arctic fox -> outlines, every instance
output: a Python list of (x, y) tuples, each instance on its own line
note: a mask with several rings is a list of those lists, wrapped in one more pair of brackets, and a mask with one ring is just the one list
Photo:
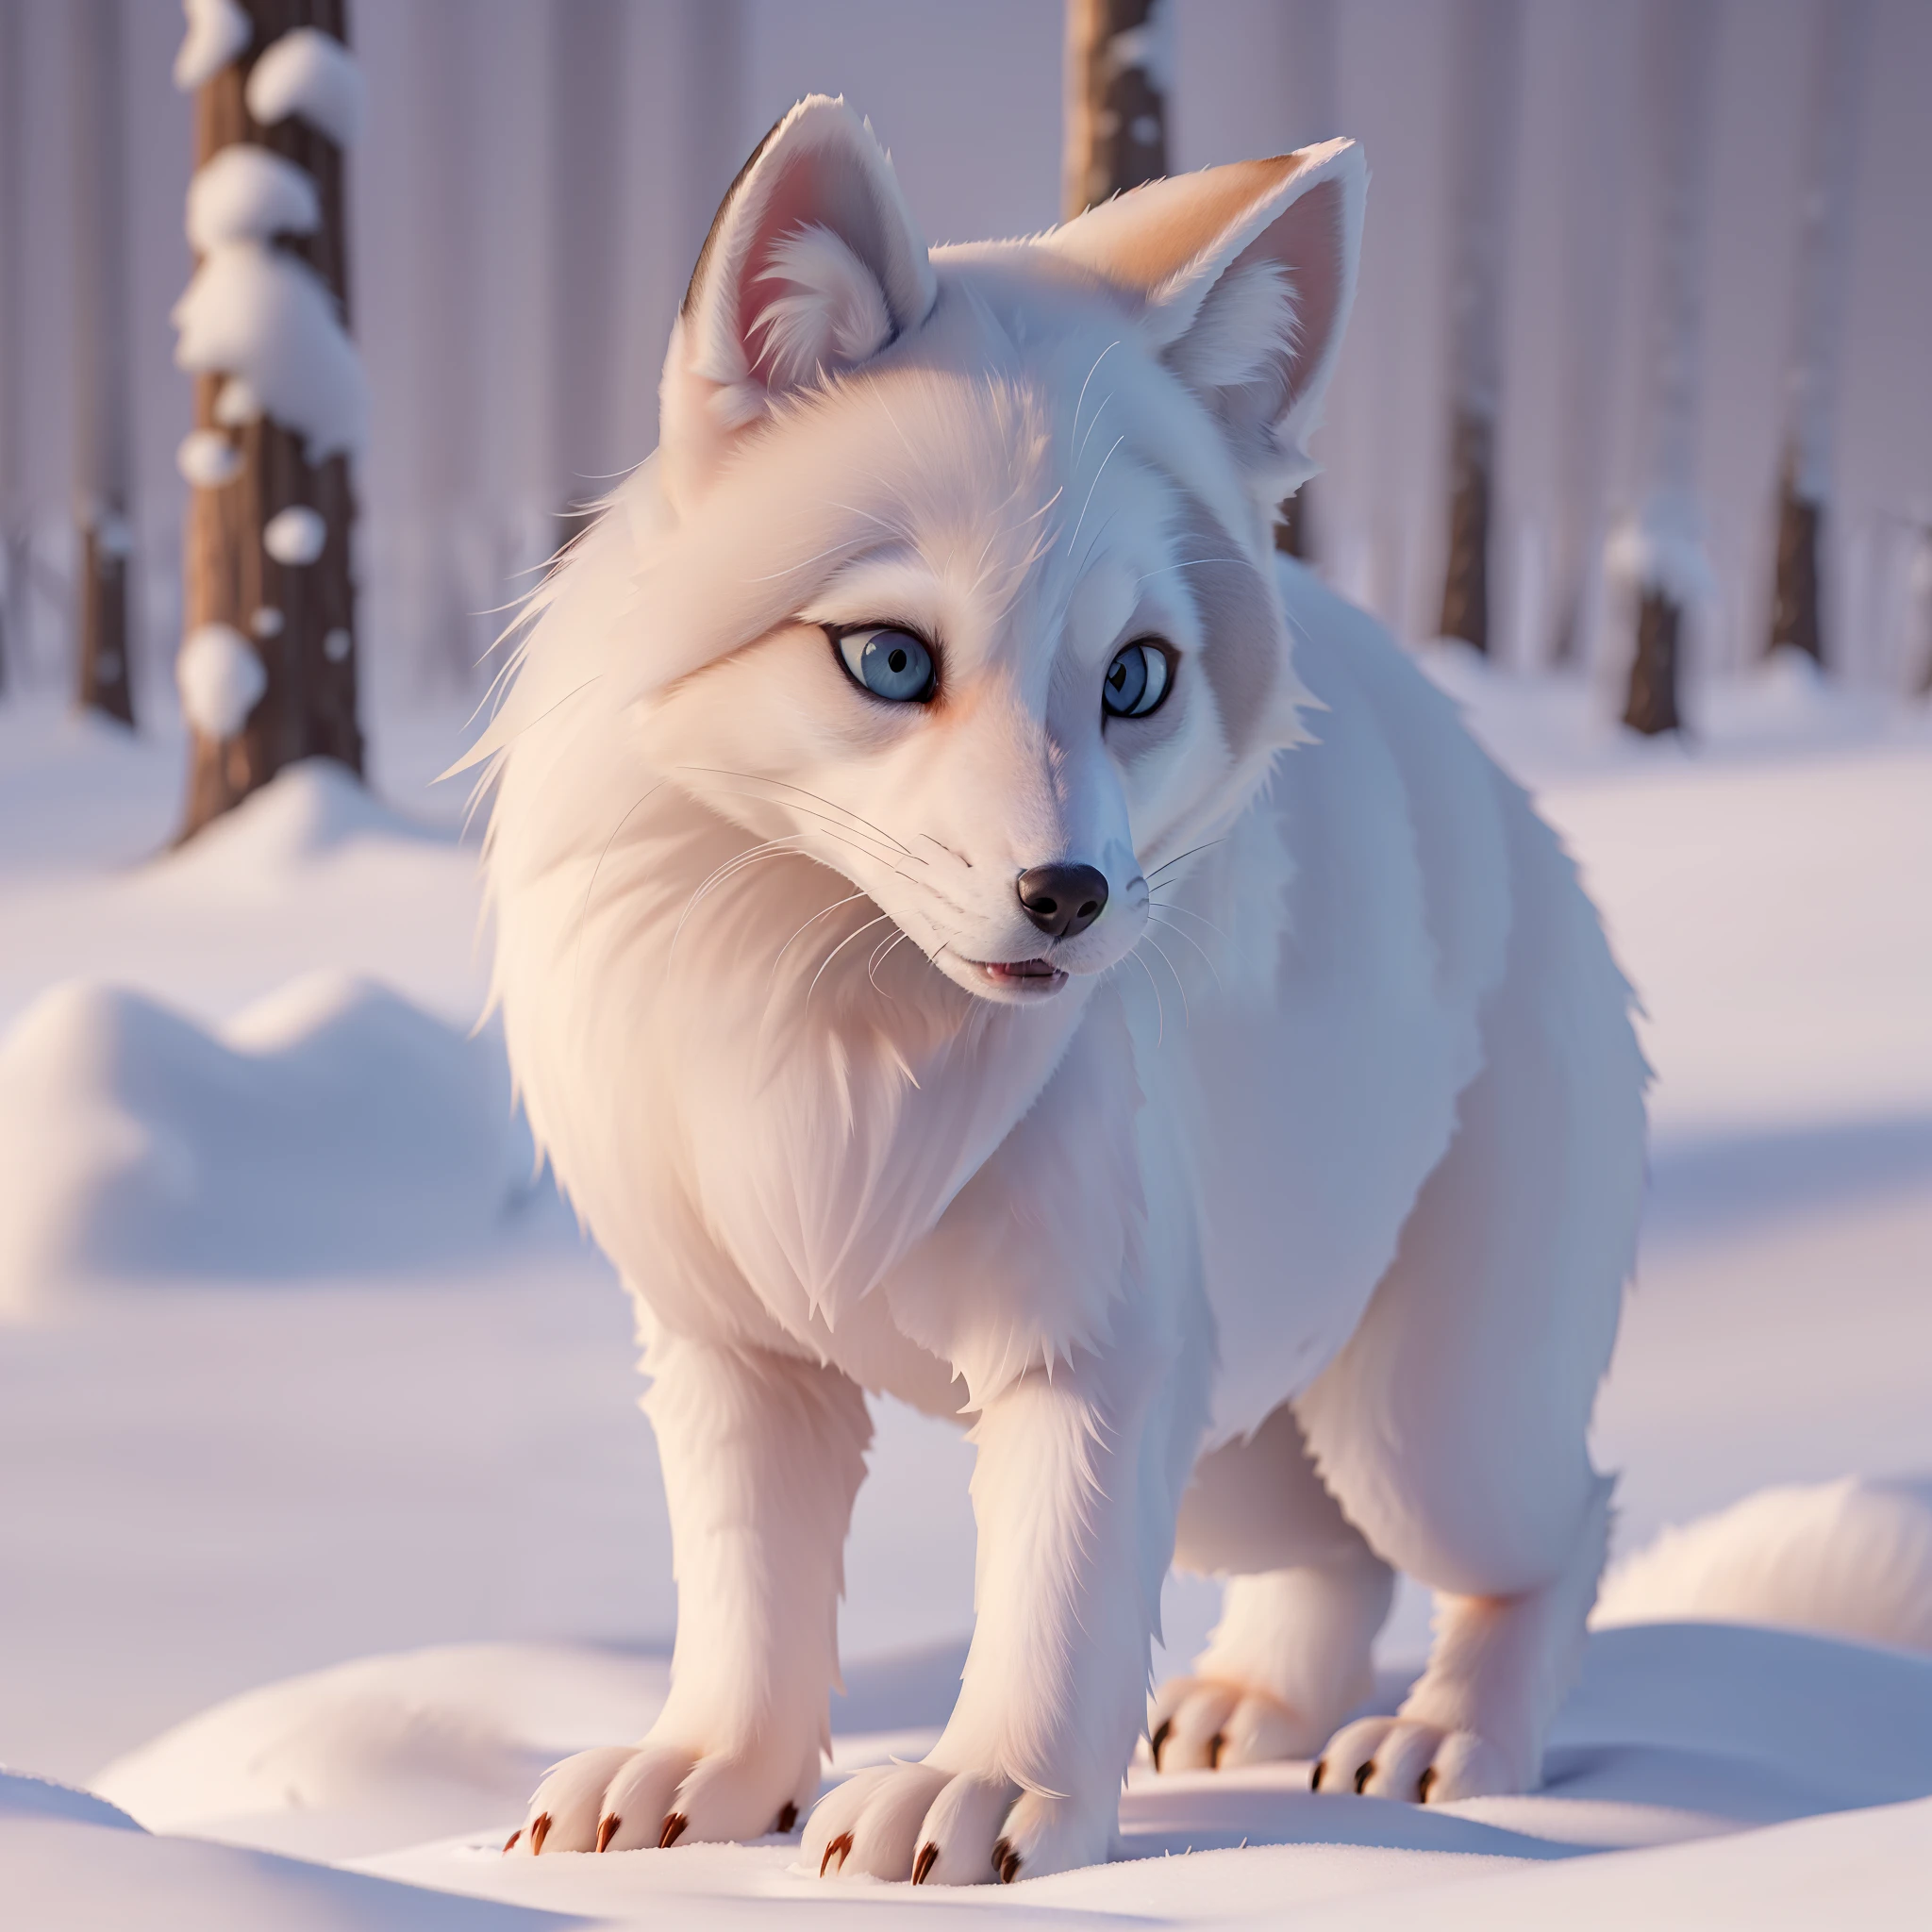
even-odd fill
[[(530, 1121), (562, 1184), (636, 1298), (672, 1524), (680, 1610), (669, 1702), (644, 1740), (580, 1754), (548, 1774), (512, 1844), (527, 1853), (653, 1846), (791, 1831), (820, 1793), (844, 1539), (870, 1438), (865, 1391), (882, 1390), (972, 1428), (977, 1619), (956, 1710), (932, 1753), (837, 1785), (804, 1827), (811, 1870), (925, 1882), (1010, 1880), (1107, 1858), (1123, 1775), (1143, 1733), (1162, 1771), (1315, 1756), (1320, 1790), (1440, 1802), (1534, 1786), (1547, 1724), (1574, 1672), (1604, 1557), (1609, 1484), (1590, 1464), (1585, 1430), (1631, 1265), (1643, 1168), (1643, 1075), (1624, 983), (1558, 843), (1379, 625), (1272, 551), (1273, 510), (1300, 482), (1353, 293), (1367, 174), (1346, 141), (1151, 184), (1033, 240), (927, 250), (871, 132), (840, 101), (811, 97), (779, 122), (730, 189), (696, 268), (662, 375), (661, 442), (535, 598), (506, 698), (473, 756), (489, 765), (495, 994)], [(1436, 1653), (1398, 1717), (1355, 1721), (1397, 1565), (1439, 1592)], [(1159, 1590), (1171, 1562), (1227, 1577), (1224, 1619), (1191, 1674), (1145, 1701)]]

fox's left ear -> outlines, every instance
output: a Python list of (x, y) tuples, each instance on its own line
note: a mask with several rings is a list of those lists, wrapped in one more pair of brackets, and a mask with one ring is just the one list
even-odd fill
[(1043, 242), (1144, 301), (1139, 324), (1148, 343), (1219, 418), (1258, 496), (1272, 504), (1315, 473), (1306, 448), (1336, 364), (1356, 282), (1367, 182), (1366, 164), (1357, 142), (1336, 141), (1274, 158), (1235, 164), (1146, 184), (1076, 218)]
[(926, 247), (907, 211), (891, 165), (866, 125), (840, 100), (821, 95), (803, 99), (768, 133), (728, 191), (699, 257), (671, 342), (660, 389), (660, 441), (665, 483), (675, 501), (701, 488), (739, 434), (761, 420), (777, 400), (865, 361), (926, 318), (937, 293)]

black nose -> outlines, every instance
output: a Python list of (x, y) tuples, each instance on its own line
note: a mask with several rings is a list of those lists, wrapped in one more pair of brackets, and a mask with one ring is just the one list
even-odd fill
[(1032, 868), (1021, 874), (1016, 884), (1020, 902), (1029, 920), (1042, 932), (1055, 939), (1069, 938), (1086, 930), (1099, 918), (1108, 901), (1108, 890), (1105, 875), (1096, 868), (1082, 864), (1050, 864)]

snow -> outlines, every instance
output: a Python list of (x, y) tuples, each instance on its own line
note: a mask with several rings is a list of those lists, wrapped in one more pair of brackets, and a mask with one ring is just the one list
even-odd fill
[[(1463, 650), (1427, 660), (1566, 835), (1646, 1000), (1658, 1124), (1642, 1265), (1598, 1421), (1598, 1459), (1622, 1472), (1619, 1570), (1595, 1632), (1540, 1794), (1428, 1811), (1308, 1794), (1297, 1767), (1133, 1781), (1122, 1811), (1130, 1861), (962, 1899), (805, 1877), (788, 1842), (529, 1861), (497, 1857), (541, 1760), (588, 1741), (637, 1735), (660, 1697), (675, 1607), (666, 1524), (623, 1294), (509, 1136), (491, 1041), (465, 1037), (482, 1006), (474, 848), (456, 836), (461, 798), (423, 789), (461, 738), (457, 718), (375, 717), (375, 793), (323, 765), (297, 767), (183, 849), (154, 859), (176, 820), (183, 743), (0, 705), (1, 1227), (53, 1223), (51, 1172), (88, 1109), (195, 1146), (237, 1240), (173, 1271), (99, 1258), (130, 1192), (65, 1194), (86, 1238), (35, 1274), (25, 1315), (0, 1328), (0, 1466), (31, 1477), (0, 1488), (0, 1758), (95, 1790), (148, 1829), (25, 1776), (0, 1782), (0, 1894), (22, 1924), (229, 1927), (757, 1923), (993, 1911), (1014, 1924), (1194, 1924), (1799, 1926), (1909, 1924), (1932, 1844), (1932, 1658), (1847, 1638), (1890, 1548), (1916, 1550), (1931, 1469), (1932, 1038), (1924, 965), (1932, 950), (1932, 718), (1833, 689), (1789, 662), (1686, 694), (1697, 731), (1681, 744), (1632, 744), (1582, 679), (1500, 678)], [(838, 1766), (918, 1751), (945, 1717), (971, 1608), (970, 1450), (952, 1430), (885, 1404), (848, 1555)], [(237, 1197), (286, 1189), (298, 1162), (331, 1199), (279, 1253), (257, 1249)], [(1381, 1647), (1382, 1695), (1396, 1695), (1425, 1642), (1426, 1606), (1407, 1591)], [(1169, 1668), (1201, 1641), (1213, 1592), (1178, 1579), (1166, 1597)], [(255, 1130), (198, 1141), (217, 1077), (254, 1108)], [(384, 1232), (447, 1179), (446, 1216), (408, 1241)], [(42, 1085), (18, 1101), (23, 1053)]]
[(1717, 580), (1708, 558), (1703, 521), (1693, 502), (1682, 491), (1661, 489), (1653, 492), (1641, 512), (1619, 523), (1610, 532), (1605, 550), (1606, 570), (1627, 590), (1638, 593), (1659, 589), (1684, 608), (1710, 603), (1717, 595)]
[(176, 658), (175, 676), (185, 716), (198, 732), (219, 741), (237, 735), (267, 687), (266, 672), (258, 655), (239, 631), (225, 623), (211, 622), (198, 626), (185, 639)]
[(200, 255), (225, 243), (244, 241), (267, 242), (278, 234), (312, 234), (320, 221), (319, 197), (313, 180), (304, 170), (268, 149), (241, 142), (223, 148), (193, 174), (187, 195), (186, 230), (191, 245)]
[(333, 296), (308, 265), (284, 253), (247, 240), (221, 243), (205, 254), (172, 316), (177, 331), (175, 364), (186, 371), (224, 373), (245, 383), (253, 400), (274, 419), (304, 436), (309, 461), (362, 447), (368, 414), (367, 390), (359, 359), (341, 323)]
[(392, 1266), (478, 1248), (513, 1197), (509, 1095), (501, 1049), (491, 1038), (470, 1039), (381, 988), (325, 969), (268, 994), (215, 1033), (142, 995), (96, 983), (72, 982), (48, 990), (0, 1041), (0, 1170), (11, 1175), (18, 1204), (0, 1223), (0, 1311), (19, 1311), (36, 1292), (92, 1276), (257, 1278)]
[(182, 0), (188, 27), (173, 65), (174, 85), (182, 92), (194, 92), (246, 50), (254, 33), (253, 23), (239, 0)]
[(355, 143), (367, 111), (367, 87), (357, 61), (341, 41), (314, 27), (298, 27), (281, 36), (261, 54), (249, 76), (244, 98), (251, 117), (266, 127), (297, 114), (343, 149)]
[(213, 408), (214, 420), (227, 427), (241, 427), (258, 421), (264, 412), (259, 397), (242, 377), (228, 377), (217, 392)]
[(185, 436), (176, 449), (176, 467), (183, 479), (194, 487), (217, 489), (234, 479), (242, 467), (241, 455), (229, 439), (217, 430), (197, 428)]
[(274, 559), (288, 566), (304, 566), (314, 562), (321, 555), (326, 541), (327, 528), (325, 521), (316, 510), (303, 506), (289, 506), (272, 517), (262, 531), (263, 547)]

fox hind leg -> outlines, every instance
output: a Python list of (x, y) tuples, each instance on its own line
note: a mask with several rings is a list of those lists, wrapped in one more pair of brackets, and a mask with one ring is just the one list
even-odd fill
[(1175, 1560), (1183, 1568), (1225, 1576), (1222, 1618), (1190, 1674), (1164, 1683), (1149, 1707), (1150, 1750), (1161, 1771), (1219, 1767), (1313, 1755), (1343, 1718), (1366, 1698), (1372, 1687), (1371, 1645), (1391, 1606), (1393, 1574), (1345, 1516), (1311, 1463), (1293, 1410), (1284, 1405), (1249, 1440), (1225, 1445), (1202, 1458), (1181, 1506)]
[(1596, 1389), (1610, 1357), (1642, 1193), (1642, 1065), (1625, 1011), (1626, 991), (1553, 839), (1518, 810), (1517, 912), (1507, 977), (1485, 1018), (1485, 1067), (1460, 1099), (1458, 1133), (1413, 1208), (1394, 1257), (1352, 1338), (1295, 1407), (1324, 1479), (1377, 1551), (1437, 1591), (1436, 1641), (1430, 1662), (1396, 1719), (1362, 1720), (1331, 1741), (1319, 1789), (1439, 1800), (1527, 1790), (1540, 1781), (1544, 1734), (1577, 1671), (1607, 1543), (1611, 1485), (1591, 1466), (1587, 1436)]

